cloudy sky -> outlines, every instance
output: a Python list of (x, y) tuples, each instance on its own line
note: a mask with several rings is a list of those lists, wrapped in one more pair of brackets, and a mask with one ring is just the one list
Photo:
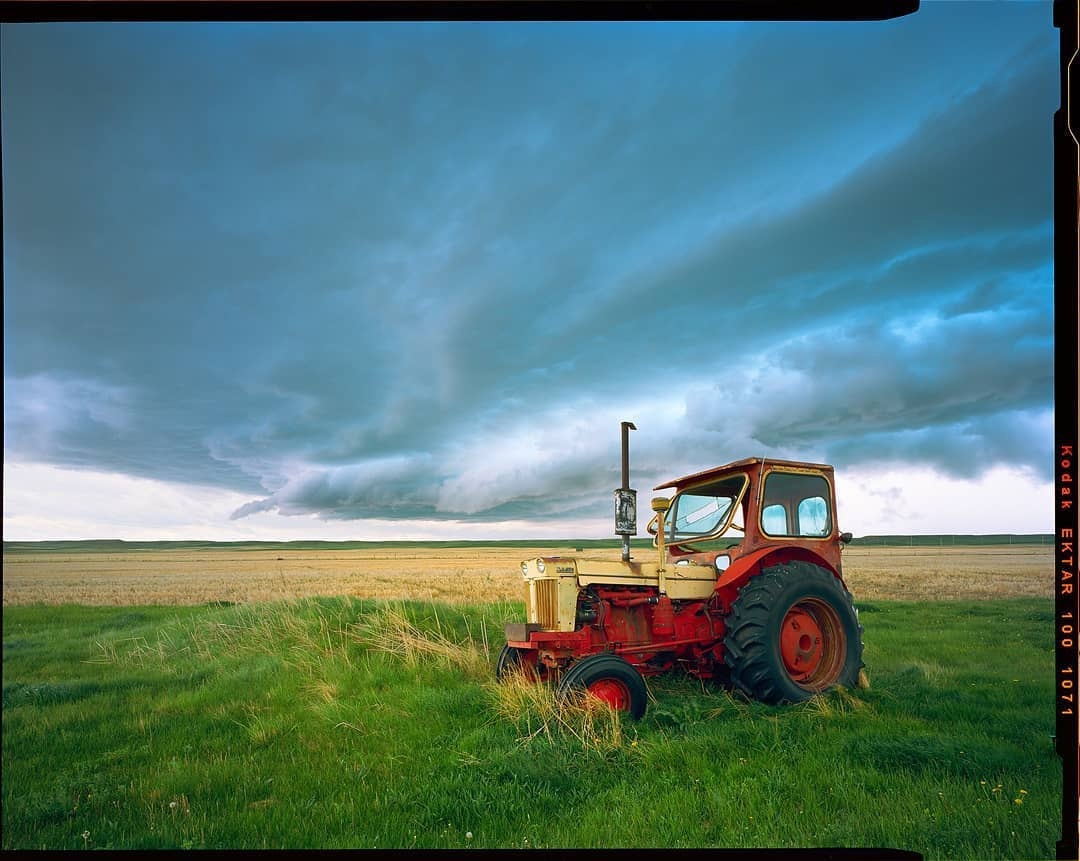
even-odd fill
[(619, 484), (619, 421), (631, 420), (631, 477), (643, 501), (662, 480), (755, 454), (835, 463), (842, 528), (856, 533), (1039, 532), (1052, 530), (1052, 115), (1058, 103), (1056, 37), (1049, 3), (925, 3), (916, 15), (886, 22), (703, 23), (5, 24), (0, 31), (4, 218), (4, 538), (212, 539), (613, 537), (612, 489)]

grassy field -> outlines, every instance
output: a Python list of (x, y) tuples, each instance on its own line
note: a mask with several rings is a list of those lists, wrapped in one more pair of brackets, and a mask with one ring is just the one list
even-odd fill
[[(116, 548), (122, 542), (96, 543), (90, 549), (80, 542), (53, 546), (5, 545), (3, 564), (3, 606), (31, 603), (107, 605), (187, 605), (219, 600), (254, 602), (340, 595), (368, 598), (415, 599), (470, 603), (519, 599), (522, 595), (520, 559), (538, 555), (573, 555), (574, 545), (520, 543), (456, 547), (403, 545), (350, 548), (281, 545), (264, 547), (214, 545)], [(858, 600), (957, 599), (1053, 595), (1053, 548), (1035, 545), (999, 545), (995, 546), (849, 547), (843, 553), (846, 582)], [(587, 556), (618, 560), (621, 551), (611, 542), (595, 542), (596, 547), (585, 544)], [(635, 557), (646, 558), (653, 550), (635, 548)]]
[[(681, 676), (650, 679), (650, 708), (642, 722), (621, 721), (606, 710), (558, 708), (543, 686), (492, 683), (504, 622), (523, 618), (517, 562), (534, 548), (495, 547), (486, 558), (469, 557), (477, 549), (398, 547), (356, 551), (248, 549), (227, 563), (214, 548), (114, 554), (142, 560), (130, 568), (97, 553), (109, 570), (85, 568), (65, 581), (64, 568), (87, 566), (87, 553), (55, 566), (35, 588), (26, 565), (46, 565), (30, 551), (4, 553), (2, 848), (309, 847), (730, 847), (851, 846), (904, 848), (935, 858), (1051, 858), (1059, 835), (1061, 770), (1053, 749), (1052, 557), (1034, 547), (911, 551), (848, 548), (844, 570), (860, 607), (871, 686), (788, 707), (767, 707)], [(78, 603), (26, 603), (34, 588), (82, 590)], [(258, 571), (292, 552), (279, 571)], [(170, 598), (148, 603), (145, 592)]]
[(559, 712), (536, 686), (495, 687), (490, 672), (503, 620), (520, 618), (521, 605), (392, 604), (341, 598), (242, 606), (105, 608), (27, 606), (4, 609), (3, 762), (3, 848), (303, 847), (884, 846), (917, 850), (929, 858), (1052, 858), (1060, 807), (1060, 769), (1053, 750), (1051, 605), (1040, 598), (968, 603), (869, 603), (862, 608), (871, 686), (795, 707), (766, 707), (677, 676), (649, 681), (653, 702), (643, 722), (620, 722), (608, 712)]

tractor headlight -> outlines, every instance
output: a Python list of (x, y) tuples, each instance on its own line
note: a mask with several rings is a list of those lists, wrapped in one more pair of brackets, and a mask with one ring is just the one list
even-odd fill
[(537, 569), (540, 574), (543, 574), (545, 571), (545, 564), (543, 559), (537, 559)]
[(718, 555), (715, 560), (715, 566), (718, 572), (724, 572), (730, 565), (731, 561), (729, 555)]
[(521, 564), (521, 569), (523, 576), (527, 576), (528, 572), (528, 564), (525, 560)]

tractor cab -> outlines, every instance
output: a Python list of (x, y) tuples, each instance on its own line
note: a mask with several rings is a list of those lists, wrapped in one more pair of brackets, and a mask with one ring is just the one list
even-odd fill
[[(723, 572), (736, 560), (767, 547), (781, 545), (787, 548), (801, 548), (819, 557), (839, 575), (841, 569), (840, 548), (852, 537), (837, 530), (833, 468), (829, 465), (761, 458), (748, 458), (657, 485), (656, 491), (674, 487), (675, 492), (663, 517), (663, 536), (672, 562), (710, 565)], [(661, 516), (659, 512), (648, 525), (647, 531), (657, 537)]]

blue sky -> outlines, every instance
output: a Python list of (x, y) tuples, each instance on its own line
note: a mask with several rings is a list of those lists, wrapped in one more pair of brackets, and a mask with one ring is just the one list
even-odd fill
[(916, 15), (886, 22), (178, 24), (5, 24), (0, 32), (4, 211), (4, 538), (485, 538), (613, 535), (611, 490), (619, 484), (619, 421), (631, 420), (631, 482), (645, 498), (662, 480), (754, 454), (824, 461), (837, 465), (841, 527), (860, 535), (878, 532), (1032, 532), (1052, 529), (1052, 115), (1058, 103), (1056, 37), (1049, 3), (925, 3)]

